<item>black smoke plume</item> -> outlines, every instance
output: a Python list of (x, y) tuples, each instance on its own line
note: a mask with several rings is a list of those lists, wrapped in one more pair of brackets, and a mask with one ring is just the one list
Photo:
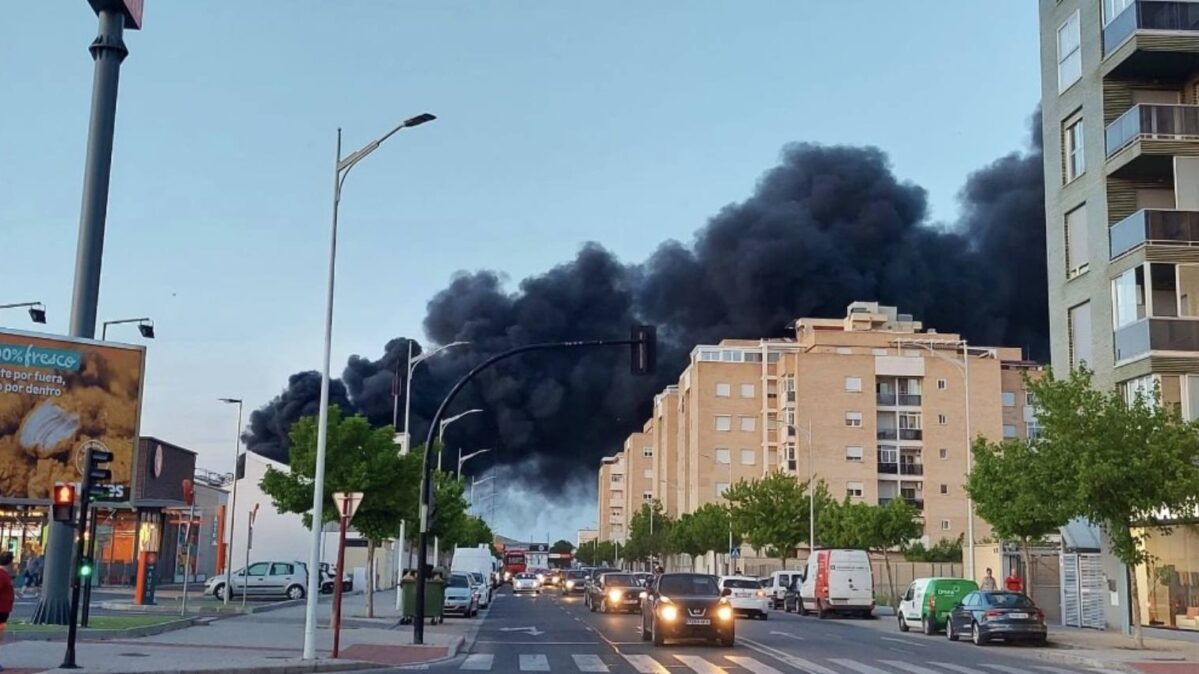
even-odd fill
[[(970, 175), (961, 193), (962, 217), (951, 227), (928, 221), (925, 190), (894, 175), (881, 149), (800, 143), (784, 147), (779, 165), (764, 174), (749, 199), (725, 207), (697, 232), (691, 244), (667, 240), (643, 264), (623, 264), (597, 243), (586, 243), (575, 258), (507, 290), (496, 271), (461, 273), (430, 300), (424, 326), (429, 343), (471, 342), (423, 362), (414, 380), (412, 423), (417, 438), (423, 438), (429, 418), (454, 381), (479, 361), (518, 344), (585, 338), (627, 338), (629, 326), (640, 321), (657, 325), (660, 342), (659, 372), (654, 378), (631, 378), (623, 349), (530, 354), (500, 363), (466, 388), (451, 412), (477, 407), (486, 411), (456, 423), (447, 434), (447, 469), (454, 468), (454, 448), (494, 450), (488, 458), (506, 466), (536, 466), (524, 472), (528, 483), (548, 494), (560, 493), (576, 479), (590, 480), (600, 457), (614, 452), (647, 419), (653, 395), (676, 380), (693, 346), (726, 338), (783, 337), (787, 323), (801, 316), (839, 317), (853, 300), (876, 300), (896, 306), (941, 331), (960, 332), (976, 344), (1024, 347), (1034, 359), (1047, 356), (1047, 307), (1040, 114), (1034, 116), (1031, 150), (1006, 156)], [(354, 355), (347, 364), (336, 400), (382, 425), (393, 421), (397, 371), (403, 372), (409, 341), (399, 337), (388, 343), (377, 361)], [(251, 451), (286, 461), (286, 430), (299, 415), (315, 413), (318, 378), (307, 372), (294, 376), (281, 397), (254, 413), (246, 438)], [(479, 460), (467, 472), (481, 471), (490, 462)]]

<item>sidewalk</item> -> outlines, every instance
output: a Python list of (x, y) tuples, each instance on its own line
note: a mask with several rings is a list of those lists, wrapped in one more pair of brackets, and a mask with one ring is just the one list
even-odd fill
[[(140, 672), (176, 673), (221, 671), (236, 674), (290, 674), (294, 672), (350, 671), (437, 661), (454, 656), (466, 640), (472, 640), (482, 619), (450, 619), (441, 625), (425, 627), (425, 646), (411, 645), (412, 626), (396, 627), (399, 618), (394, 608), (394, 590), (376, 593), (376, 618), (366, 618), (365, 594), (344, 597), (340, 660), (331, 660), (332, 634), (328, 627), (330, 605), (322, 603), (318, 608), (318, 628), (316, 639), (318, 661), (301, 661), (305, 606), (295, 606), (264, 614), (226, 618), (164, 634), (136, 639), (79, 642), (76, 661), (91, 672), (135, 673)], [(65, 646), (64, 642), (9, 642), (0, 647), (0, 663), (8, 673), (69, 672), (55, 668), (62, 662)]]
[(1148, 674), (1195, 674), (1199, 672), (1199, 635), (1149, 630), (1145, 631), (1145, 650), (1132, 649), (1132, 637), (1116, 632), (1060, 627), (1050, 627), (1050, 648), (1025, 649), (1043, 660)]

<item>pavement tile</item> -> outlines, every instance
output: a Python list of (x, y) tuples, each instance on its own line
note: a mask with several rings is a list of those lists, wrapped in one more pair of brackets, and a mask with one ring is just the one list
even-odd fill
[(1150, 662), (1135, 662), (1130, 664), (1138, 670), (1147, 674), (1199, 674), (1199, 663), (1193, 662), (1180, 662), (1172, 663)]
[(355, 644), (341, 650), (340, 655), (346, 659), (369, 662), (385, 665), (403, 665), (428, 662), (445, 658), (449, 656), (449, 649), (445, 646), (388, 645), (378, 644)]

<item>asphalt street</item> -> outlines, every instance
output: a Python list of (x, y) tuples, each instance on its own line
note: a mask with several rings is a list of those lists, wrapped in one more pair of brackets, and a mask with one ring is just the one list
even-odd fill
[(913, 633), (901, 634), (892, 619), (822, 619), (772, 612), (768, 620), (737, 619), (736, 647), (725, 648), (698, 643), (672, 643), (660, 648), (640, 640), (640, 616), (590, 613), (579, 596), (564, 598), (553, 592), (534, 596), (514, 596), (505, 588), (486, 613), (476, 619), (482, 621), (475, 641), (455, 659), (426, 667), (439, 672), (539, 672), (649, 674), (791, 674), (804, 671), (808, 674), (1095, 674), (1102, 671), (1058, 665), (1037, 659), (1029, 647), (994, 644), (978, 648), (966, 641), (951, 643), (942, 635), (931, 637)]

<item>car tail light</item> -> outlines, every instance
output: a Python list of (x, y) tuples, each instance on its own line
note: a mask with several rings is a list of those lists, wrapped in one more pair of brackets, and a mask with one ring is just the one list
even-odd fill
[(930, 612), (936, 612), (936, 596), (931, 596), (929, 602), (929, 606)]
[(1045, 613), (1041, 609), (1037, 608), (1035, 612), (1036, 619), (1041, 622), (1044, 622), (1045, 617)]
[(984, 613), (984, 619), (990, 619), (1002, 617), (1005, 614), (1001, 611), (997, 610), (989, 610)]

